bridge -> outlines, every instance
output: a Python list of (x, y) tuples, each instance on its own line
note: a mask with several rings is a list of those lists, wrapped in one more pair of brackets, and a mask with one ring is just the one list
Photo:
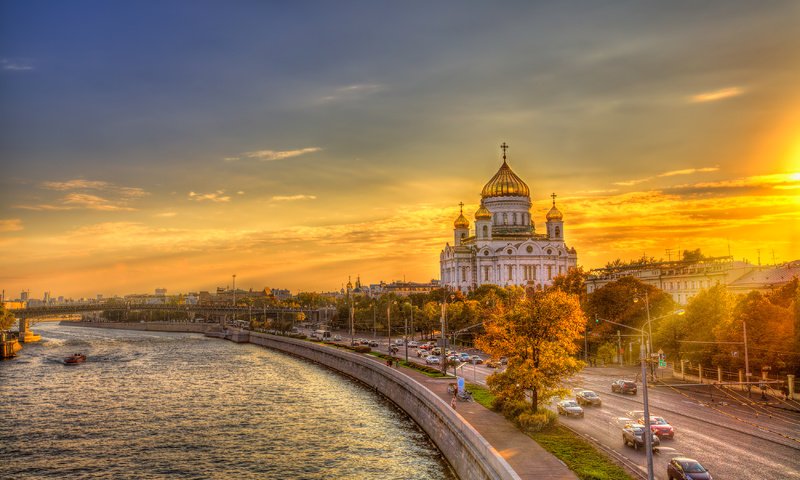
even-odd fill
[(248, 319), (253, 317), (266, 319), (270, 318), (277, 319), (284, 318), (288, 315), (304, 314), (304, 321), (315, 325), (328, 324), (331, 320), (336, 309), (332, 307), (315, 308), (286, 308), (221, 305), (186, 305), (164, 304), (145, 304), (121, 302), (57, 305), (30, 307), (8, 310), (19, 320), (19, 340), (24, 343), (34, 342), (40, 340), (40, 336), (35, 334), (30, 330), (31, 320), (39, 318), (77, 314), (85, 314), (91, 312), (117, 312), (127, 319), (129, 313), (145, 311), (154, 312), (172, 312), (184, 315), (187, 319), (192, 320), (202, 316), (206, 321), (212, 320), (223, 324), (241, 317)]

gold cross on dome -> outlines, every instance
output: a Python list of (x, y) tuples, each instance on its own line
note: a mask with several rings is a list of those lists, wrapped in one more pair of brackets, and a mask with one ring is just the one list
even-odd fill
[(465, 203), (461, 202), (459, 204), (461, 212), (462, 215), (463, 213), (463, 208), (464, 204)]
[(555, 193), (552, 193), (551, 196), (553, 200), (553, 206), (555, 206), (555, 200), (557, 196)]
[(503, 151), (503, 159), (506, 160), (506, 152), (509, 147), (508, 146), (504, 141), (502, 145), (501, 143), (501, 148)]

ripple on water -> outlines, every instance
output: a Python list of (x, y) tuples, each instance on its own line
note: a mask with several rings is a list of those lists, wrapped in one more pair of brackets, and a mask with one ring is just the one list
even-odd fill
[[(42, 324), (36, 330), (43, 335), (43, 343), (27, 346), (18, 359), (0, 363), (0, 415), (7, 420), (0, 427), (0, 478), (209, 478), (398, 479), (455, 479), (425, 434), (412, 421), (389, 402), (363, 386), (310, 363), (251, 345), (240, 345), (190, 334), (102, 330)], [(78, 351), (89, 355), (86, 363), (75, 366), (63, 365), (63, 358)]]

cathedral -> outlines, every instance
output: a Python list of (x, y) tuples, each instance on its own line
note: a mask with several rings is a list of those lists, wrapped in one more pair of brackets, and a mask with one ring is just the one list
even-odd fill
[(463, 213), (463, 203), (461, 203), (461, 213), (455, 221), (453, 245), (447, 244), (440, 254), (440, 264), (441, 284), (447, 288), (467, 292), (485, 284), (493, 284), (503, 286), (515, 285), (529, 287), (540, 287), (550, 285), (553, 278), (577, 266), (577, 254), (574, 248), (568, 248), (564, 240), (563, 215), (556, 207), (554, 193), (552, 207), (546, 215), (545, 233), (536, 233), (535, 224), (530, 212), (531, 204), (529, 186), (513, 172), (507, 162), (506, 153), (508, 147), (505, 143), (501, 145), (503, 162), (496, 174), (486, 183), (481, 193), (481, 205), (474, 214), (475, 228), (471, 231), (469, 222)]

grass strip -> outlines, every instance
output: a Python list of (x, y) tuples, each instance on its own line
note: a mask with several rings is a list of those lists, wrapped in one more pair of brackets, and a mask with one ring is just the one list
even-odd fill
[(552, 427), (530, 435), (535, 441), (566, 464), (581, 480), (631, 480), (632, 478), (624, 469), (606, 457), (587, 441), (561, 425), (556, 425)]
[[(552, 427), (529, 435), (540, 445), (567, 465), (581, 480), (631, 480), (632, 478), (624, 469), (615, 463), (580, 436), (560, 425), (556, 424)], [(467, 383), (466, 388), (472, 395), (474, 400), (490, 410), (495, 396), (485, 387), (477, 384)]]

